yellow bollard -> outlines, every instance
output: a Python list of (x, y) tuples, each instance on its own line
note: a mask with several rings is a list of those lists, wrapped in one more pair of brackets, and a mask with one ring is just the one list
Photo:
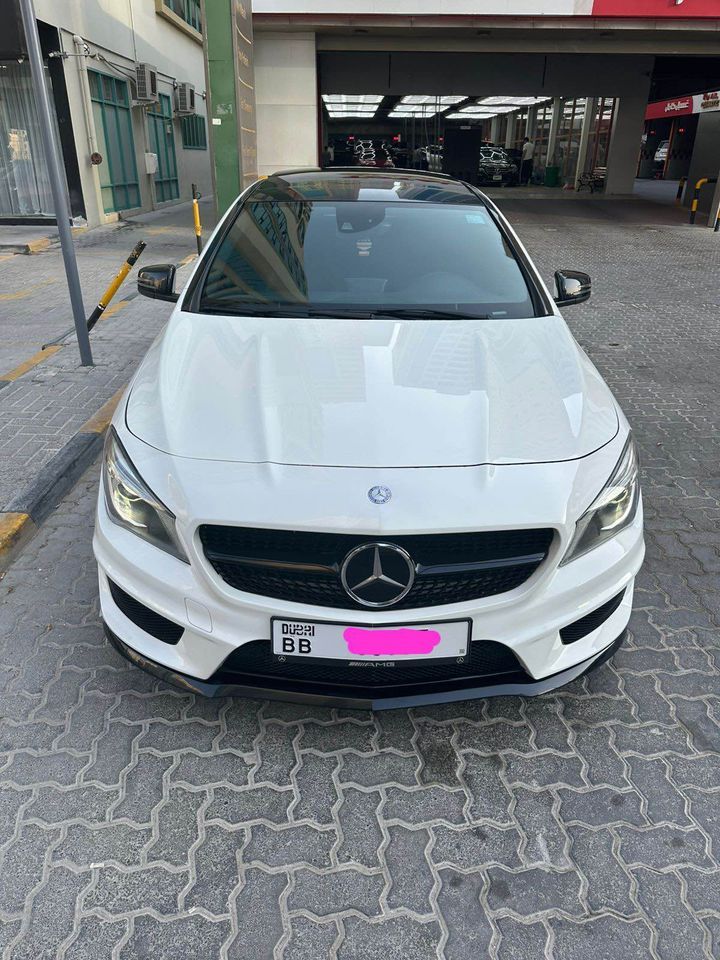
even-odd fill
[(198, 255), (200, 255), (202, 251), (202, 231), (198, 201), (199, 195), (195, 184), (192, 184), (192, 191), (193, 197), (192, 201), (193, 207), (194, 226), (196, 238)]
[(145, 248), (147, 244), (143, 241), (139, 241), (133, 249), (121, 268), (100, 299), (97, 305), (87, 321), (87, 327), (88, 331), (92, 330), (95, 325), (116, 293), (122, 283)]

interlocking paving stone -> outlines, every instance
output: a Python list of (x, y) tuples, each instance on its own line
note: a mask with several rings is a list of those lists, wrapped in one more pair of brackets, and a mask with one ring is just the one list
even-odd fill
[(293, 798), (292, 792), (257, 787), (240, 791), (219, 787), (214, 790), (214, 799), (204, 813), (206, 818), (223, 820), (231, 824), (240, 824), (253, 820), (268, 820), (274, 823), (286, 822), (288, 808)]
[[(327, 757), (305, 752), (302, 764), (295, 774), (295, 781), (297, 785), (298, 799), (292, 810), (294, 820), (311, 819), (318, 824), (326, 824), (332, 822), (332, 812), (337, 800), (332, 774), (338, 765), (338, 759), (332, 756)], [(351, 755), (347, 755), (346, 759), (356, 759)]]
[(459, 791), (451, 791), (438, 787), (429, 787), (413, 790), (391, 787), (387, 791), (388, 798), (384, 811), (385, 820), (397, 819), (409, 823), (423, 823), (437, 820), (448, 823), (462, 823), (464, 818), (463, 807), (466, 800), (465, 792)]
[[(720, 334), (717, 283), (720, 249), (704, 231), (663, 228), (654, 233), (589, 217), (550, 235), (526, 210), (522, 234), (547, 275), (559, 263), (592, 263), (597, 274), (593, 301), (567, 316), (574, 333), (608, 380), (631, 421), (642, 452), (649, 557), (639, 576), (627, 645), (614, 662), (559, 691), (530, 701), (506, 697), (378, 713), (249, 700), (207, 700), (167, 687), (123, 661), (105, 641), (100, 627), (90, 538), (96, 467), (72, 490), (0, 583), (0, 954), (7, 960), (179, 959), (201, 955), (258, 960), (395, 960), (587, 960), (709, 960), (720, 955), (720, 600), (720, 479), (720, 403), (717, 398)], [(80, 404), (66, 371), (55, 402), (59, 409)], [(110, 362), (114, 346), (107, 326), (99, 356)], [(141, 328), (140, 319), (111, 329), (126, 338)], [(148, 341), (155, 333), (159, 326), (142, 313)]]
[(269, 867), (281, 867), (288, 863), (303, 863), (319, 868), (330, 866), (330, 853), (337, 839), (335, 830), (321, 830), (306, 824), (295, 825), (279, 830), (275, 830), (263, 824), (256, 824), (250, 828), (250, 839), (243, 852), (243, 858), (246, 863), (257, 861)]
[(547, 911), (559, 910), (569, 913), (580, 915), (584, 912), (579, 900), (581, 881), (579, 875), (575, 871), (557, 872), (535, 868), (512, 872), (500, 867), (492, 867), (488, 869), (489, 887), (487, 894), (488, 903), (491, 910), (507, 910), (517, 915), (529, 917)]
[(642, 797), (634, 790), (622, 792), (606, 788), (599, 788), (583, 792), (565, 790), (561, 791), (561, 814), (564, 820), (581, 822), (593, 826), (601, 826), (616, 823), (628, 823), (642, 825), (648, 822), (642, 812)]
[(171, 872), (165, 868), (157, 866), (151, 868), (136, 870), (129, 872), (113, 867), (104, 868), (100, 871), (98, 881), (84, 898), (85, 909), (101, 908), (111, 914), (123, 914), (138, 910), (153, 910), (161, 915), (177, 914), (179, 894), (187, 882), (187, 872)]
[[(205, 955), (211, 957), (219, 956), (222, 945), (229, 935), (229, 922), (212, 922), (203, 917), (194, 915), (178, 918), (171, 923), (165, 922), (148, 915), (140, 915), (133, 920), (133, 933), (122, 947), (119, 953), (120, 960), (136, 960), (141, 957), (150, 957), (154, 960), (176, 960), (180, 957), (193, 957), (200, 946)], [(260, 959), (264, 956), (259, 953), (255, 955)]]
[(462, 775), (471, 796), (469, 811), (471, 818), (477, 820), (490, 819), (499, 823), (512, 823), (509, 812), (513, 794), (502, 779), (503, 761), (499, 756), (495, 755), (487, 757), (473, 753), (467, 752), (463, 755), (465, 763)]
[(253, 770), (255, 783), (261, 783), (265, 781), (283, 786), (289, 783), (291, 772), (298, 762), (298, 758), (295, 752), (292, 741), (287, 735), (287, 727), (276, 723), (268, 723), (265, 728), (257, 743), (258, 761), (257, 767)]
[(627, 921), (611, 916), (589, 919), (584, 924), (561, 918), (548, 920), (554, 935), (553, 960), (574, 960), (578, 958), (592, 956), (601, 957), (605, 960), (648, 960), (652, 955), (650, 951), (650, 930), (640, 921)]
[(54, 850), (53, 855), (54, 862), (66, 861), (78, 867), (86, 867), (95, 862), (113, 862), (125, 866), (132, 866), (141, 862), (143, 848), (151, 842), (152, 834), (149, 828), (133, 828), (124, 824), (114, 824), (110, 826), (92, 826), (81, 824), (71, 824), (67, 829), (66, 836)]
[(662, 874), (647, 870), (638, 870), (634, 872), (638, 880), (638, 901), (657, 932), (656, 951), (661, 960), (676, 960), (679, 956), (694, 957), (702, 957), (704, 953), (704, 931), (700, 924), (683, 904), (681, 883), (678, 877), (671, 873)]
[(437, 864), (455, 865), (466, 870), (478, 869), (483, 866), (499, 863), (512, 867), (519, 867), (521, 863), (518, 853), (518, 847), (521, 837), (516, 829), (501, 829), (483, 824), (475, 827), (456, 829), (443, 826), (434, 826), (435, 843), (430, 857)]
[(475, 874), (464, 874), (451, 869), (440, 870), (441, 887), (438, 897), (438, 903), (448, 929), (448, 935), (443, 952), (446, 960), (460, 960), (470, 955), (480, 957), (487, 955), (493, 933), (492, 928), (481, 900), (486, 882), (483, 876)]
[(239, 882), (238, 867), (238, 859), (246, 840), (245, 831), (230, 831), (217, 825), (207, 824), (201, 844), (194, 849), (194, 875), (191, 885), (184, 898), (184, 909), (201, 908), (219, 916), (227, 911), (230, 895)]
[(416, 724), (417, 730), (416, 745), (422, 764), (419, 775), (422, 784), (437, 784), (441, 786), (455, 787), (459, 786), (458, 773), (459, 758), (453, 745), (454, 728), (443, 725), (439, 725), (419, 718)]
[(635, 829), (623, 825), (615, 828), (620, 840), (620, 855), (626, 864), (647, 866), (653, 869), (661, 870), (677, 864), (689, 864), (710, 870), (714, 865), (706, 851), (706, 835), (699, 829), (684, 830), (666, 825), (643, 830)]
[(290, 938), (283, 953), (283, 960), (318, 960), (325, 957), (330, 957), (333, 946), (338, 938), (338, 929), (334, 923), (321, 923), (300, 915), (291, 919), (291, 931)]
[(391, 957), (411, 957), (415, 960), (434, 960), (437, 956), (437, 946), (441, 938), (439, 926), (436, 921), (422, 922), (406, 917), (389, 918), (380, 923), (373, 923), (351, 916), (344, 921), (345, 938), (338, 951), (338, 960), (387, 960)]
[[(341, 783), (354, 783), (366, 787), (383, 786), (389, 783), (394, 783), (405, 786), (417, 785), (418, 756), (403, 756), (387, 751), (377, 754), (367, 755), (345, 754), (338, 778)], [(305, 759), (306, 763), (311, 759), (311, 755), (306, 755)]]
[(389, 842), (384, 851), (384, 858), (393, 881), (386, 898), (388, 909), (406, 908), (418, 914), (427, 914), (432, 912), (430, 897), (435, 884), (435, 878), (427, 859), (427, 849), (430, 839), (427, 829), (413, 830), (398, 825), (388, 827)]
[(379, 900), (385, 885), (385, 879), (381, 873), (367, 874), (353, 868), (345, 868), (337, 872), (318, 874), (302, 868), (295, 872), (295, 885), (288, 898), (288, 910), (305, 910), (319, 917), (330, 916), (348, 911), (356, 911), (368, 917), (378, 916), (382, 912)]
[(548, 934), (546, 929), (541, 923), (521, 923), (511, 917), (498, 917), (495, 923), (502, 937), (497, 951), (498, 960), (541, 960), (545, 955), (545, 950)]
[(577, 825), (568, 825), (567, 830), (572, 840), (571, 859), (585, 876), (587, 883), (585, 897), (590, 911), (598, 913), (608, 908), (626, 916), (635, 913), (635, 906), (631, 898), (632, 888), (631, 876), (621, 865), (615, 852), (615, 839), (608, 830), (596, 830)]
[(337, 851), (338, 863), (357, 863), (369, 868), (378, 866), (378, 850), (384, 839), (378, 819), (377, 811), (381, 802), (381, 797), (373, 791), (368, 793), (346, 786), (342, 792), (342, 801), (337, 813), (338, 822), (342, 831), (342, 838)]
[(127, 920), (111, 921), (92, 916), (79, 919), (74, 940), (67, 946), (64, 956), (64, 960), (99, 960), (106, 957), (111, 957), (113, 949), (126, 934), (127, 930)]
[(521, 855), (528, 864), (550, 864), (561, 868), (568, 865), (567, 848), (570, 842), (556, 812), (560, 802), (549, 792), (535, 792), (518, 786), (515, 790), (515, 800), (514, 816), (525, 838), (525, 843), (521, 845)]

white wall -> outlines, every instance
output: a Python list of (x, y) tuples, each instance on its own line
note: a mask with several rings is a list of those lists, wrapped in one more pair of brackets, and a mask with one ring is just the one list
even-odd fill
[(258, 172), (264, 175), (283, 168), (313, 166), (318, 163), (317, 98), (317, 75), (315, 37), (314, 33), (256, 33), (254, 37), (256, 110), (258, 138)]
[[(193, 83), (196, 91), (196, 112), (205, 116), (205, 76), (202, 44), (186, 32), (156, 13), (154, 0), (34, 0), (37, 18), (60, 29), (62, 47), (69, 54), (75, 53), (72, 36), (77, 33), (89, 44), (92, 53), (99, 53), (127, 70), (136, 61), (150, 62), (163, 75), (159, 76), (159, 92), (173, 97), (172, 79)], [(97, 169), (90, 164), (87, 130), (83, 108), (80, 77), (76, 57), (70, 56), (63, 63), (87, 219), (91, 226), (114, 218), (106, 216), (100, 202)], [(181, 200), (190, 198), (191, 183), (196, 182), (205, 196), (212, 192), (209, 151), (183, 149), (179, 120), (174, 120), (173, 127)], [(144, 153), (148, 148), (147, 122), (143, 108), (139, 106), (132, 109), (134, 146), (141, 194), (141, 210), (151, 210), (156, 206), (152, 178), (145, 173)], [(115, 75), (109, 67), (98, 60), (87, 58), (85, 62), (88, 68)]]

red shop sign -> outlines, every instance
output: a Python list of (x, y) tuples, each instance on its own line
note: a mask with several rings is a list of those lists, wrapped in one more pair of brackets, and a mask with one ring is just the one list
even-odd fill
[(693, 113), (693, 96), (685, 96), (651, 103), (648, 105), (645, 116), (646, 120), (665, 118), (673, 118), (677, 116), (689, 115)]

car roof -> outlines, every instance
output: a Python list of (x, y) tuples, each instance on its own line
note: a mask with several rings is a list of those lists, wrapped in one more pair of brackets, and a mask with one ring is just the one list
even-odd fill
[(353, 167), (321, 170), (285, 171), (273, 174), (257, 183), (246, 199), (253, 201), (391, 201), (407, 201), (435, 203), (483, 204), (482, 198), (466, 184), (446, 176), (408, 170)]

